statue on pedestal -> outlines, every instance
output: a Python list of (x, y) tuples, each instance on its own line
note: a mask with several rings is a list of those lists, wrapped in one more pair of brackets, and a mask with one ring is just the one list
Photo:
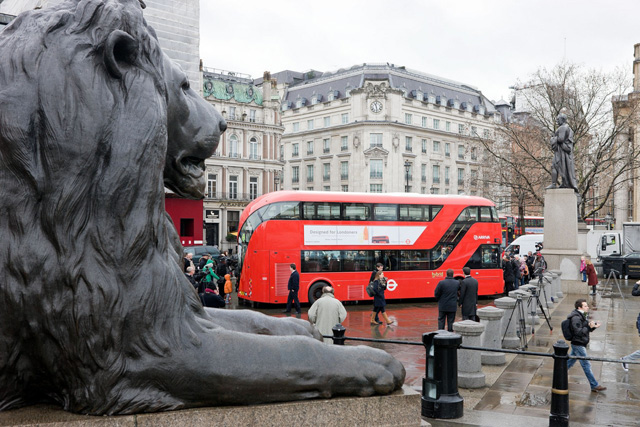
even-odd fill
[(562, 183), (559, 188), (572, 188), (578, 194), (577, 181), (575, 175), (575, 169), (573, 152), (574, 142), (574, 133), (568, 124), (566, 115), (561, 113), (557, 117), (556, 122), (559, 126), (554, 135), (550, 140), (551, 148), (554, 152), (551, 175), (552, 175), (552, 183), (546, 189), (553, 189), (558, 188), (558, 178), (562, 177)]

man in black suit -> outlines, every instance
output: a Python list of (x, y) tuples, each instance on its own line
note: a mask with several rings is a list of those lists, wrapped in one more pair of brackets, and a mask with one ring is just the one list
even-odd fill
[[(375, 276), (378, 271), (383, 271), (384, 267), (382, 263), (378, 263), (377, 262), (375, 270), (371, 273), (369, 284), (375, 280)], [(378, 324), (382, 324), (382, 323), (379, 318), (379, 313), (375, 311), (375, 319), (374, 321)]]
[(478, 281), (470, 275), (471, 271), (469, 267), (464, 267), (463, 270), (465, 277), (460, 286), (460, 303), (462, 314), (462, 320), (476, 320), (476, 310), (478, 298)]
[(458, 281), (453, 278), (454, 273), (452, 269), (448, 269), (446, 273), (446, 278), (438, 283), (435, 289), (435, 297), (438, 302), (439, 313), (438, 318), (438, 329), (444, 329), (445, 319), (446, 318), (448, 327), (448, 331), (453, 332), (453, 324), (458, 304), (458, 293), (460, 285)]
[(292, 263), (290, 266), (291, 274), (288, 283), (288, 288), (289, 292), (287, 301), (287, 305), (284, 313), (291, 313), (291, 305), (293, 301), (296, 309), (296, 314), (301, 314), (301, 310), (299, 301), (298, 297), (299, 285), (299, 274), (296, 270), (296, 265)]

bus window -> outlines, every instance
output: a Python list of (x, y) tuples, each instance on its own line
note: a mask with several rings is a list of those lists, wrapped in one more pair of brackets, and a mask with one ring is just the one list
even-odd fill
[(442, 208), (442, 206), (431, 206), (431, 210), (430, 219), (432, 222), (441, 210)]
[(357, 220), (355, 221), (369, 220), (371, 216), (371, 205), (367, 204), (347, 203), (342, 204), (342, 219), (345, 220)]
[(361, 250), (344, 250), (346, 251), (341, 251), (342, 269), (341, 271), (366, 271), (373, 270), (371, 262), (368, 262), (367, 251)]
[(428, 270), (430, 262), (428, 256), (428, 251), (404, 250), (400, 250), (400, 270)]
[(439, 268), (444, 262), (446, 260), (452, 249), (450, 245), (436, 245), (431, 252), (431, 268), (435, 269)]
[(399, 219), (405, 221), (420, 221), (422, 222), (430, 220), (429, 213), (429, 205), (399, 205)]
[(500, 268), (499, 261), (499, 255), (500, 249), (499, 245), (481, 245), (469, 259), (465, 266), (473, 270), (476, 269), (495, 269)]
[(393, 204), (379, 204), (374, 206), (374, 220), (383, 221), (396, 221), (398, 217), (397, 209), (397, 205)]
[(477, 222), (478, 220), (478, 207), (472, 206), (464, 209), (458, 217), (456, 221), (459, 222)]
[(272, 219), (300, 219), (300, 202), (280, 202), (268, 205), (266, 210), (264, 214), (262, 214), (262, 220), (265, 221)]
[(504, 225), (506, 225), (506, 218), (505, 220), (503, 224), (503, 222), (499, 217), (496, 209), (494, 208), (496, 207), (491, 206), (490, 208), (492, 215), (492, 221), (495, 222), (500, 222)]
[(303, 205), (304, 218), (310, 220), (340, 220), (340, 203), (304, 202)]
[(492, 222), (492, 219), (490, 207), (487, 207), (484, 206), (480, 207), (480, 221), (485, 222)]

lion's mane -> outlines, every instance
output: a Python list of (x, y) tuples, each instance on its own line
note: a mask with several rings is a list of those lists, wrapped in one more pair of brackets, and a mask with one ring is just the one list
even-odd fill
[[(80, 0), (43, 11), (32, 11), (19, 16), (0, 36), (0, 220), (2, 276), (0, 286), (0, 384), (16, 384), (14, 389), (0, 390), (0, 410), (40, 398), (53, 400), (78, 412), (112, 412), (110, 397), (122, 392), (124, 368), (129, 372), (146, 357), (167, 354), (184, 345), (199, 345), (195, 331), (211, 327), (192, 289), (181, 272), (176, 232), (164, 212), (163, 170), (167, 145), (167, 93), (161, 52), (153, 32), (145, 23), (137, 0)], [(119, 80), (111, 78), (102, 63), (104, 42), (109, 33), (119, 28), (138, 40), (140, 48), (134, 71)], [(100, 409), (73, 406), (79, 392), (86, 401), (93, 401)], [(131, 394), (129, 412), (136, 412), (136, 395)]]

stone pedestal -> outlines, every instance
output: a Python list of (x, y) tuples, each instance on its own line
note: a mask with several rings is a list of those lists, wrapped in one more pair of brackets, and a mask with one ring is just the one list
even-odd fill
[(14, 410), (0, 412), (0, 425), (25, 425), (81, 427), (88, 426), (139, 426), (190, 426), (194, 427), (205, 426), (316, 425), (379, 425), (384, 421), (394, 425), (411, 426), (421, 425), (420, 409), (421, 395), (406, 384), (402, 389), (387, 396), (359, 397), (346, 397), (330, 399), (316, 399), (303, 401), (243, 406), (210, 407), (145, 414), (114, 416), (92, 416), (72, 414), (52, 405), (36, 405)]
[[(500, 349), (501, 347), (501, 320), (505, 312), (504, 310), (494, 307), (488, 306), (477, 310), (477, 314), (480, 319), (480, 323), (485, 326), (485, 330), (482, 336), (482, 346), (487, 348)], [(489, 352), (481, 352), (481, 365), (502, 365), (506, 363), (505, 353)]]
[(564, 280), (575, 280), (579, 279), (580, 258), (583, 251), (579, 250), (578, 240), (577, 197), (572, 189), (554, 189), (545, 191), (544, 222), (544, 248), (542, 252), (547, 263), (548, 269), (562, 271)]
[(515, 299), (508, 297), (502, 297), (494, 301), (496, 307), (504, 310), (505, 312), (501, 320), (501, 330), (502, 348), (511, 349), (519, 348), (520, 344), (520, 341), (516, 333), (516, 329), (518, 322), (518, 316), (514, 314), (514, 310), (516, 303)]
[(564, 297), (564, 293), (562, 287), (562, 272), (558, 270), (551, 270), (553, 271), (548, 270), (544, 275), (548, 275), (551, 281), (555, 295), (558, 299), (562, 299)]
[[(458, 386), (464, 388), (481, 388), (485, 386), (485, 375), (481, 369), (481, 352), (476, 350), (464, 350), (462, 349), (458, 351)], [(486, 327), (483, 324), (469, 320), (453, 323), (454, 332), (462, 336), (462, 345), (477, 346), (481, 346), (481, 336)]]

